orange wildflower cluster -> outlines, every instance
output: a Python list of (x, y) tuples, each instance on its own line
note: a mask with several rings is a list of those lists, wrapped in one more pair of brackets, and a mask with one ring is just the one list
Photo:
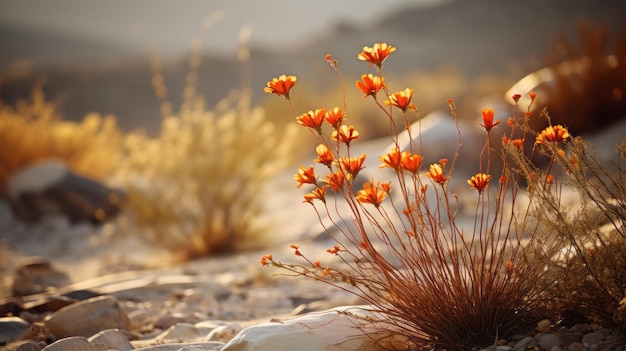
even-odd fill
[(561, 125), (557, 125), (555, 126), (549, 126), (545, 129), (538, 135), (537, 135), (535, 143), (538, 144), (546, 144), (554, 142), (561, 142), (567, 140), (570, 136), (570, 135), (567, 129)]
[(382, 164), (378, 167), (383, 168), (391, 168), (397, 171), (403, 169), (408, 171), (416, 175), (423, 159), (421, 155), (416, 154), (412, 154), (408, 152), (400, 152), (398, 148), (394, 147), (391, 152), (380, 157)]
[(276, 78), (274, 78), (270, 81), (267, 82), (267, 86), (264, 89), (264, 91), (270, 93), (275, 94), (279, 96), (284, 96), (287, 100), (290, 98), (289, 93), (291, 89), (295, 84), (297, 80), (297, 77), (292, 75), (285, 75), (283, 74)]
[(387, 58), (391, 53), (396, 51), (396, 48), (386, 43), (376, 43), (371, 47), (364, 46), (362, 52), (357, 55), (358, 60), (369, 62), (369, 66), (375, 65), (380, 68), (382, 64)]
[(260, 260), (260, 264), (263, 266), (269, 265), (273, 260), (273, 256), (270, 254), (263, 256)]
[(504, 136), (503, 135), (502, 140), (503, 144), (510, 144), (512, 145), (519, 150), (522, 150), (523, 148), (525, 139), (523, 138), (509, 139), (508, 137)]

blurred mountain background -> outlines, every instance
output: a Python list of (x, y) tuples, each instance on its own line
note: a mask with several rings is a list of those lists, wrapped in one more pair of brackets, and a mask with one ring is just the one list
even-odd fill
[[(546, 66), (551, 52), (558, 51), (555, 42), (560, 36), (576, 42), (578, 24), (585, 23), (617, 34), (626, 24), (626, 1), (546, 0), (511, 1), (507, 0), (461, 0), (325, 1), (305, 2), (282, 0), (262, 1), (195, 1), (174, 2), (159, 0), (88, 2), (77, 0), (36, 1), (30, 0), (14, 1), (0, 0), (0, 99), (5, 103), (13, 104), (30, 96), (32, 87), (40, 83), (47, 99), (59, 101), (62, 115), (68, 120), (80, 120), (91, 111), (116, 115), (121, 127), (128, 130), (142, 128), (154, 135), (160, 124), (159, 104), (151, 85), (150, 56), (157, 55), (163, 62), (163, 71), (170, 98), (175, 107), (180, 104), (192, 41), (200, 31), (203, 19), (221, 9), (225, 16), (209, 30), (203, 40), (203, 59), (199, 74), (198, 93), (204, 96), (209, 107), (214, 105), (231, 90), (240, 87), (242, 80), (249, 80), (254, 104), (267, 103), (261, 88), (272, 78), (282, 73), (299, 75), (299, 85), (306, 84), (308, 91), (324, 91), (329, 83), (337, 84), (337, 78), (323, 58), (330, 52), (337, 59), (349, 85), (363, 73), (368, 72), (365, 64), (355, 59), (362, 47), (383, 40), (399, 49), (385, 64), (386, 77), (419, 77), (420, 73), (452, 71), (466, 79), (479, 79), (484, 76), (501, 77), (501, 82), (509, 84), (538, 68)], [(237, 59), (239, 30), (245, 26), (251, 26), (250, 58), (244, 70)], [(432, 85), (416, 87), (425, 90), (438, 89), (436, 80)], [(392, 90), (405, 88), (393, 85)]]

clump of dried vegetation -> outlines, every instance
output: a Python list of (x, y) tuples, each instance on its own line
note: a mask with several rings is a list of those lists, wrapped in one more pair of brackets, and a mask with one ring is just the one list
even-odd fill
[(119, 129), (113, 116), (104, 116), (94, 113), (88, 115), (79, 123), (64, 120), (57, 114), (57, 106), (52, 102), (46, 101), (42, 89), (37, 87), (33, 89), (31, 101), (20, 101), (16, 106), (11, 106), (0, 103), (0, 194), (5, 194), (8, 181), (13, 173), (28, 165), (40, 160), (52, 158), (64, 160), (71, 169), (94, 178), (103, 180), (112, 175), (120, 159), (120, 147), (123, 134)]
[[(265, 91), (285, 98), (299, 125), (309, 130), (318, 144), (313, 165), (300, 167), (294, 178), (299, 187), (310, 187), (303, 201), (311, 205), (335, 245), (327, 249), (324, 258), (311, 257), (300, 245), (291, 245), (298, 262), (285, 262), (270, 254), (261, 258), (261, 264), (326, 283), (355, 294), (370, 304), (386, 326), (388, 337), (379, 339), (380, 345), (395, 349), (428, 349), (463, 350), (487, 346), (518, 333), (529, 333), (537, 321), (547, 317), (560, 324), (573, 306), (586, 317), (608, 326), (618, 326), (623, 317), (624, 281), (625, 264), (623, 246), (625, 179), (621, 168), (611, 169), (599, 163), (579, 137), (572, 136), (564, 125), (551, 123), (546, 112), (533, 114), (532, 105), (537, 95), (532, 93), (525, 111), (518, 105), (521, 95), (512, 95), (516, 112), (501, 126), (494, 118), (494, 109), (483, 109), (481, 125), (485, 132), (484, 147), (479, 159), (460, 158), (461, 136), (457, 131), (457, 153), (427, 166), (421, 164), (429, 145), (421, 145), (419, 122), (411, 88), (390, 94), (382, 63), (397, 49), (385, 43), (377, 43), (364, 49), (357, 57), (376, 69), (376, 74), (363, 74), (356, 84), (364, 99), (369, 99), (388, 124), (391, 149), (380, 157), (381, 167), (389, 170), (389, 179), (371, 179), (362, 185), (356, 180), (363, 175), (363, 164), (368, 155), (357, 155), (350, 151), (361, 135), (350, 123), (344, 94), (341, 106), (297, 112), (291, 100), (291, 90), (297, 81), (296, 77), (285, 75), (269, 80)], [(474, 195), (474, 222), (468, 225), (458, 221), (460, 194), (452, 193), (448, 187), (455, 179), (453, 172), (458, 162), (474, 164), (477, 173), (466, 180)], [(573, 211), (566, 201), (568, 193), (578, 193), (583, 203), (578, 211)], [(337, 61), (329, 54), (326, 59), (344, 83)], [(544, 154), (549, 161), (538, 165), (532, 162), (536, 154)], [(451, 115), (458, 120), (456, 105), (449, 99)], [(548, 126), (538, 130), (532, 127), (536, 118)], [(624, 158), (623, 144), (618, 154)], [(497, 161), (503, 168), (491, 167)], [(591, 293), (602, 286), (602, 293)], [(399, 347), (398, 336), (403, 338)]]
[[(158, 97), (162, 100), (161, 109), (163, 116), (160, 133), (155, 139), (138, 132), (129, 134), (125, 140), (124, 158), (118, 166), (116, 180), (125, 189), (128, 201), (126, 208), (144, 236), (166, 248), (181, 259), (187, 259), (246, 248), (261, 243), (265, 228), (260, 225), (265, 186), (271, 177), (281, 170), (289, 160), (290, 134), (288, 130), (281, 130), (267, 120), (264, 111), (250, 106), (249, 88), (245, 87), (226, 98), (214, 109), (207, 108), (201, 97), (196, 95), (195, 86), (201, 62), (199, 45), (189, 59), (189, 68), (182, 106), (174, 113), (168, 99), (164, 79), (155, 60), (153, 84)], [(247, 59), (247, 49), (243, 46), (238, 56), (244, 65)]]

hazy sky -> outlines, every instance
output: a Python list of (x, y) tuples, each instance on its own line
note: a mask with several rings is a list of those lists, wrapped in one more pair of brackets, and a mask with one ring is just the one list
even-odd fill
[(252, 40), (257, 43), (264, 42), (280, 43), (323, 31), (325, 27), (331, 26), (339, 20), (346, 20), (355, 25), (371, 23), (378, 16), (383, 16), (409, 5), (427, 5), (444, 1), (441, 0), (288, 0), (80, 0), (0, 0), (0, 22), (14, 26), (27, 27), (68, 36), (120, 43), (131, 46), (142, 46), (145, 40), (136, 34), (136, 28), (141, 27), (155, 42), (159, 50), (164, 52), (188, 49), (192, 38), (199, 32), (204, 18), (218, 10), (224, 11), (225, 16), (208, 33), (206, 42), (208, 47), (232, 49), (236, 48), (239, 31), (245, 24), (252, 27)]

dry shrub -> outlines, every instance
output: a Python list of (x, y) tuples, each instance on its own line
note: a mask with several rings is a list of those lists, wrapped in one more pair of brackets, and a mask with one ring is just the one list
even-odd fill
[[(535, 259), (552, 250), (538, 224), (526, 211), (534, 205), (532, 199), (524, 205), (516, 202), (523, 174), (506, 166), (514, 159), (512, 155), (523, 155), (523, 141), (505, 140), (501, 162), (505, 165), (503, 174), (492, 174), (491, 161), (500, 157), (492, 148), (492, 143), (500, 140), (501, 133), (494, 135), (493, 110), (483, 110), (483, 124), (486, 131), (483, 153), (475, 160), (463, 159), (462, 163), (474, 163), (477, 174), (466, 181), (474, 194), (470, 211), (474, 219), (473, 223), (463, 223), (457, 215), (463, 210), (458, 197), (448, 186), (456, 181), (452, 173), (459, 161), (459, 151), (445, 159), (426, 167), (421, 162), (430, 145), (421, 145), (419, 128), (406, 128), (417, 114), (411, 102), (413, 91), (409, 89), (391, 94), (378, 78), (382, 77), (382, 61), (393, 51), (384, 43), (362, 51), (361, 56), (378, 68), (376, 76), (363, 76), (356, 85), (387, 122), (392, 149), (381, 156), (382, 167), (387, 169), (391, 181), (372, 179), (361, 187), (357, 186), (366, 155), (352, 154), (351, 147), (360, 138), (344, 106), (326, 110), (319, 109), (298, 115), (297, 122), (311, 132), (318, 143), (316, 165), (301, 167), (294, 177), (299, 186), (313, 187), (303, 200), (312, 206), (334, 245), (323, 259), (310, 258), (299, 245), (291, 245), (300, 262), (290, 263), (266, 254), (261, 260), (262, 265), (278, 267), (294, 274), (327, 283), (355, 294), (371, 305), (386, 325), (388, 338), (379, 339), (381, 346), (393, 349), (428, 349), (467, 350), (477, 346), (493, 345), (497, 340), (530, 331), (538, 319), (544, 316), (543, 303), (545, 292), (536, 282), (544, 273), (545, 262)], [(286, 84), (290, 77), (280, 77), (269, 82), (266, 91), (284, 96), (296, 116)], [(507, 135), (512, 139), (520, 129), (524, 138), (528, 115), (513, 118)], [(456, 105), (450, 99), (448, 103), (453, 117), (457, 117)], [(462, 135), (449, 135), (460, 147)], [(328, 57), (329, 65), (338, 70), (336, 61)], [(408, 140), (399, 137), (408, 132)]]
[(63, 160), (71, 169), (85, 175), (99, 179), (103, 179), (110, 175), (119, 161), (120, 155), (119, 147), (122, 137), (113, 116), (103, 117), (95, 113), (87, 115), (80, 123), (65, 121), (56, 113), (56, 107), (54, 103), (45, 101), (42, 90), (36, 87), (33, 91), (32, 101), (22, 101), (14, 107), (0, 104), (0, 190), (0, 194), (6, 190), (7, 182), (11, 175), (23, 167), (45, 158), (55, 158)]
[[(529, 184), (529, 190), (535, 201), (532, 214), (551, 235), (560, 251), (547, 254), (548, 274), (547, 281), (554, 299), (551, 307), (556, 315), (560, 315), (564, 324), (580, 322), (594, 322), (607, 327), (626, 329), (623, 313), (623, 302), (626, 297), (626, 182), (623, 163), (626, 159), (626, 141), (617, 147), (619, 156), (612, 164), (601, 164), (591, 146), (579, 138), (573, 138), (563, 147), (551, 145), (540, 150), (550, 158), (554, 176), (562, 178), (561, 187), (554, 187), (551, 192), (542, 189), (536, 178), (532, 176), (536, 171), (525, 158), (519, 159), (521, 168), (525, 169)], [(569, 192), (569, 205), (563, 202)]]
[[(126, 156), (118, 169), (117, 179), (126, 191), (128, 199), (127, 207), (133, 220), (140, 226), (140, 233), (172, 252), (175, 257), (186, 259), (247, 248), (260, 243), (265, 229), (260, 226), (259, 218), (262, 213), (266, 186), (271, 177), (281, 170), (288, 161), (292, 137), (289, 129), (279, 129), (267, 120), (262, 109), (249, 107), (250, 95), (247, 88), (233, 92), (212, 110), (205, 106), (202, 97), (196, 95), (195, 85), (200, 64), (200, 40), (195, 39), (194, 53), (189, 58), (189, 71), (182, 105), (177, 113), (172, 112), (172, 107), (167, 98), (167, 91), (158, 61), (153, 60), (154, 77), (153, 84), (157, 95), (163, 102), (161, 108), (163, 115), (160, 133), (155, 139), (138, 132), (129, 134), (125, 143)], [(242, 62), (247, 62), (247, 50), (243, 47), (239, 57)]]

